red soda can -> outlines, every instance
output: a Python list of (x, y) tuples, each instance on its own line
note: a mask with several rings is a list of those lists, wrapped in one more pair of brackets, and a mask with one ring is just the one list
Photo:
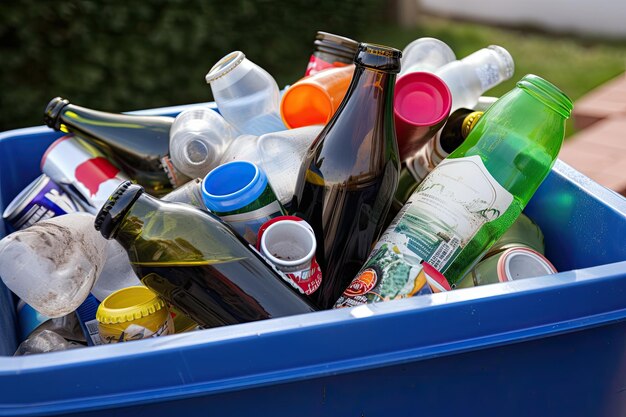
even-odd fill
[(43, 156), (40, 169), (84, 207), (86, 211), (96, 214), (115, 190), (120, 183), (130, 179), (108, 160), (102, 152), (85, 140), (76, 136), (67, 135), (52, 143)]
[(322, 281), (322, 275), (320, 267), (315, 258), (316, 246), (316, 239), (312, 228), (306, 221), (294, 216), (279, 216), (264, 223), (259, 230), (258, 234), (257, 245), (261, 254), (279, 270), (285, 274), (304, 294), (311, 295), (319, 288)]

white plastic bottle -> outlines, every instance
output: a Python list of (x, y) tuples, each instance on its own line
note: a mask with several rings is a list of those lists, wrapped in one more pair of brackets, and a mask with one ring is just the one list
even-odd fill
[(314, 125), (304, 127), (265, 134), (259, 137), (248, 135), (241, 135), (233, 141), (225, 153), (221, 162), (224, 163), (235, 160), (243, 160), (251, 162), (259, 166), (266, 174), (274, 192), (281, 204), (288, 207), (292, 200), (299, 171), (306, 152), (324, 127), (321, 125)]
[(433, 72), (445, 81), (450, 90), (452, 97), (452, 104), (451, 113), (460, 108), (474, 108), (480, 96), (487, 90), (512, 77), (514, 70), (514, 63), (512, 57), (506, 49), (496, 45), (492, 45), (475, 52), (462, 59), (447, 64)]
[(234, 128), (218, 113), (206, 107), (196, 107), (181, 112), (175, 119), (170, 129), (170, 140), (169, 147), (171, 161), (178, 170), (191, 178), (204, 177), (209, 171), (218, 166), (224, 152), (236, 135)]
[(279, 103), (279, 89), (277, 83), (269, 73), (246, 58), (243, 52), (237, 50), (227, 55), (215, 64), (206, 76), (206, 82), (210, 84), (215, 102), (224, 119), (242, 133), (247, 134), (258, 135), (287, 129), (280, 118)]

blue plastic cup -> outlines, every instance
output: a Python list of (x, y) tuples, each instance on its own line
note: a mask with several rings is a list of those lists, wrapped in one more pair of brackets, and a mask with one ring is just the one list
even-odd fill
[(271, 187), (264, 172), (256, 165), (247, 161), (234, 161), (222, 165), (209, 172), (202, 182), (202, 193), (205, 205), (212, 212), (234, 228), (234, 230), (250, 243), (256, 245), (258, 231), (263, 224), (272, 218), (286, 214)]

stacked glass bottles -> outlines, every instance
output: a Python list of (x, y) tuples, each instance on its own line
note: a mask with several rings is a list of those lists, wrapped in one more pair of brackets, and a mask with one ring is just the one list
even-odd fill
[[(421, 269), (420, 262), (425, 261), (444, 274), (451, 285), (455, 285), (516, 219), (548, 173), (556, 158), (563, 140), (565, 122), (572, 110), (572, 101), (551, 83), (534, 75), (527, 75), (517, 83), (517, 87), (497, 101), (478, 122), (463, 144), (427, 176), (377, 243), (373, 252), (378, 263), (384, 261), (385, 253), (381, 254), (381, 248), (393, 256), (400, 254), (407, 267), (417, 271)], [(406, 295), (403, 289), (412, 288), (411, 282), (404, 281), (396, 284), (388, 291), (394, 294), (367, 293), (358, 295), (360, 302), (375, 302), (390, 296), (394, 297)], [(364, 264), (363, 272), (373, 270), (373, 258)], [(345, 294), (336, 305), (343, 305), (350, 296)], [(393, 278), (382, 274), (375, 279), (384, 281)], [(411, 280), (416, 274), (410, 273), (407, 279)]]
[(507, 50), (497, 45), (492, 45), (475, 52), (460, 60), (451, 62), (437, 69), (434, 73), (446, 82), (452, 96), (452, 112), (460, 108), (473, 108), (482, 94), (486, 91), (500, 83), (512, 77), (514, 70), (514, 62)]
[(175, 186), (181, 185), (190, 179), (175, 170), (168, 157), (170, 128), (174, 119), (169, 117), (129, 115), (98, 111), (70, 104), (67, 100), (58, 97), (51, 100), (45, 110), (44, 123), (57, 131), (76, 134), (95, 143), (111, 158), (119, 164), (123, 171), (153, 195), (164, 195)]
[(286, 282), (258, 253), (248, 249), (247, 244), (226, 225), (207, 213), (183, 204), (163, 202), (144, 193), (142, 187), (126, 182), (119, 187), (97, 216), (95, 226), (105, 238), (117, 240), (127, 251), (132, 265), (141, 281), (148, 287), (202, 326), (211, 327), (252, 321), (315, 311), (313, 307)]
[(262, 68), (247, 59), (243, 52), (235, 51), (225, 56), (213, 66), (205, 78), (206, 82), (210, 84), (214, 99), (224, 119), (239, 131), (246, 134), (260, 135), (286, 129), (279, 114), (279, 90), (276, 82), (271, 75)]
[(346, 96), (338, 110), (315, 141), (307, 154), (299, 174), (292, 210), (309, 223), (316, 232), (317, 245), (317, 259), (321, 266), (324, 279), (316, 300), (319, 307), (326, 308), (331, 306), (359, 269), (366, 258), (372, 244), (380, 232), (398, 180), (399, 160), (393, 120), (393, 95), (396, 75), (400, 68), (400, 51), (387, 47), (369, 44), (360, 44), (355, 60), (356, 69)]

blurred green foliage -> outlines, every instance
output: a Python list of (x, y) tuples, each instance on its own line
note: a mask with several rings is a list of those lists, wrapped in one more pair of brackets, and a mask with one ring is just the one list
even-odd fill
[(76, 0), (39, 1), (22, 0), (18, 2), (0, 2), (0, 130), (42, 124), (43, 108), (52, 97), (61, 96), (76, 104), (106, 111), (124, 111), (212, 100), (210, 88), (204, 81), (204, 76), (216, 61), (233, 50), (241, 50), (251, 60), (269, 71), (281, 86), (292, 82), (305, 71), (312, 48), (315, 32), (323, 30), (358, 39), (380, 13), (383, 0), (298, 0), (284, 1), (262, 0), (174, 0), (149, 2)]

